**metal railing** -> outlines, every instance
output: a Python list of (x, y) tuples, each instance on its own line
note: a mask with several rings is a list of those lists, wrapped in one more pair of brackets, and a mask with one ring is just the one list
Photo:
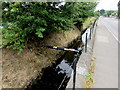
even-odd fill
[(93, 35), (92, 35), (96, 28), (97, 24), (97, 18), (92, 26), (91, 25), (88, 31), (86, 29), (85, 36), (85, 54), (87, 51), (87, 47), (89, 39), (91, 40)]
[[(79, 58), (82, 52), (82, 48), (78, 48), (78, 50), (67, 48), (62, 48), (55, 46), (45, 46), (52, 49), (60, 50), (69, 51), (75, 52), (74, 59), (74, 60), (70, 67), (72, 67), (73, 67), (73, 90), (75, 90), (75, 86), (76, 78), (76, 65)], [(64, 82), (67, 77), (67, 75), (70, 71), (70, 68), (69, 68), (68, 72), (67, 72), (62, 81), (58, 88), (58, 90), (60, 90), (60, 89), (62, 86)]]
[[(67, 51), (71, 51), (76, 53), (74, 56), (74, 60), (70, 67), (73, 67), (73, 90), (75, 90), (76, 78), (76, 69), (77, 61), (78, 61), (81, 54), (82, 54), (82, 50), (84, 49), (80, 48), (77, 50), (69, 48), (62, 48), (54, 46), (45, 46), (52, 49)], [(89, 36), (87, 32), (85, 35), (86, 35), (85, 38), (85, 52), (87, 52), (87, 48), (88, 40), (89, 38), (91, 41), (92, 37), (92, 34), (96, 28), (97, 22), (97, 18), (94, 23), (90, 28), (89, 32)], [(58, 88), (58, 90), (60, 90), (66, 78), (67, 78), (67, 74), (70, 72), (70, 68), (69, 68), (68, 72), (67, 72), (62, 81)]]

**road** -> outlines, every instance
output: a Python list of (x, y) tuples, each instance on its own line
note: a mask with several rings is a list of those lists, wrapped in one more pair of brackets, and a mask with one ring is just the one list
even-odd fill
[(118, 42), (120, 43), (119, 39), (120, 40), (119, 34), (120, 36), (120, 32), (118, 32), (118, 19), (114, 18), (101, 17), (100, 20), (101, 18), (102, 24), (103, 22), (106, 27), (108, 31), (109, 29), (109, 31)]
[(114, 18), (108, 18), (100, 17), (98, 21), (98, 26), (96, 30), (95, 45), (94, 43), (93, 56), (97, 57), (96, 58), (96, 66), (94, 76), (96, 83), (95, 81), (94, 88), (118, 88), (118, 20)]

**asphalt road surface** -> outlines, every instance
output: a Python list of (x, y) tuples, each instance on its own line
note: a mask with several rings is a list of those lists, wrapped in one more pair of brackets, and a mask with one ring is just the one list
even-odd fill
[(104, 25), (105, 25), (107, 29), (120, 44), (120, 36), (119, 38), (120, 32), (118, 32), (118, 20), (120, 23), (120, 20), (116, 19), (118, 18), (112, 17), (114, 18), (101, 17), (100, 19)]
[(95, 44), (94, 45), (93, 54), (96, 58), (96, 66), (94, 75), (95, 81), (94, 88), (118, 88), (118, 40), (119, 42), (118, 37), (118, 20), (114, 18), (110, 18), (100, 17), (98, 21), (98, 26), (96, 30)]

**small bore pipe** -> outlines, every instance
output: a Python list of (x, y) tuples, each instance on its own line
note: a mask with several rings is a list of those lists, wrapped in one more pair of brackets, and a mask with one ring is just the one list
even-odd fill
[(66, 51), (70, 51), (74, 52), (79, 53), (79, 50), (77, 50), (69, 48), (62, 48), (55, 46), (45, 46), (52, 49), (54, 49)]

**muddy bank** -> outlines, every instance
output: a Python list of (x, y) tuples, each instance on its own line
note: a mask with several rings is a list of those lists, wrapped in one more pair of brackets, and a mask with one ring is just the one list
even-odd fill
[[(63, 56), (62, 56), (58, 59), (56, 61), (52, 66), (48, 66), (47, 68), (42, 69), (42, 73), (44, 74), (38, 76), (36, 79), (32, 80), (30, 84), (27, 86), (27, 90), (31, 90), (35, 89), (35, 90), (37, 89), (42, 90), (46, 89), (53, 90), (59, 90), (57, 89), (61, 90), (65, 89), (68, 81), (69, 81), (73, 68), (72, 64), (73, 64), (74, 59), (74, 55), (77, 53), (71, 52), (65, 52)], [(69, 47), (73, 48), (78, 49), (76, 48), (81, 47), (81, 43), (79, 39), (75, 39), (77, 40), (74, 40), (74, 44)]]
[(2, 63), (3, 69), (2, 86), (4, 88), (22, 88), (29, 84), (31, 80), (35, 79), (38, 75), (42, 75), (41, 70), (42, 72), (42, 68), (44, 68), (50, 66), (54, 63), (56, 63), (55, 61), (62, 55), (65, 53), (64, 51), (54, 50), (43, 47), (40, 46), (43, 45), (47, 45), (63, 47), (70, 47), (75, 42), (76, 38), (80, 38), (81, 32), (79, 29), (74, 26), (74, 29), (70, 31), (58, 32), (53, 33), (49, 35), (41, 41), (36, 40), (36, 42), (30, 42), (30, 45), (29, 42), (27, 48), (25, 48), (21, 55), (17, 55), (18, 50), (6, 49), (2, 49)]
[(71, 47), (75, 42), (78, 37), (81, 43), (81, 38), (80, 38), (82, 33), (83, 33), (85, 29), (83, 28), (88, 27), (88, 26), (90, 23), (90, 19), (92, 20), (92, 18), (91, 18), (86, 21), (85, 25), (82, 25), (85, 27), (81, 27), (81, 30), (78, 30), (78, 28), (74, 26), (72, 30), (68, 31), (55, 32), (48, 35), (42, 40), (33, 40), (32, 42), (28, 42), (25, 49), (24, 50), (21, 54), (22, 55), (17, 55), (18, 51), (17, 50), (7, 49), (2, 49), (2, 83), (2, 87), (5, 88), (22, 88), (30, 84), (31, 81), (36, 79), (38, 77), (36, 76), (41, 76), (43, 72), (42, 69), (52, 65), (57, 62), (56, 61), (62, 54), (63, 56), (65, 52), (64, 51), (54, 50), (43, 47), (40, 46), (44, 45), (48, 45), (62, 47)]

